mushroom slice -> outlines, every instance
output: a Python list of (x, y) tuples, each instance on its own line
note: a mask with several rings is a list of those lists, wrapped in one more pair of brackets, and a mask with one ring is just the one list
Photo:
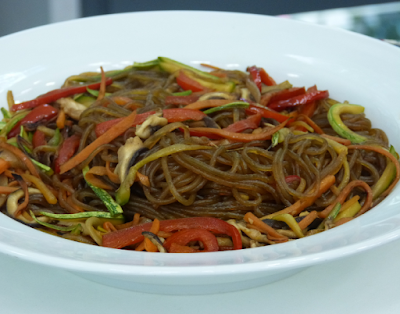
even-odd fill
[(167, 119), (162, 117), (162, 113), (161, 111), (147, 117), (143, 124), (137, 126), (136, 129), (136, 135), (140, 137), (141, 139), (145, 139), (149, 138), (152, 134), (152, 132), (155, 128), (159, 128), (164, 126), (168, 123)]
[[(25, 195), (23, 190), (17, 190), (8, 196), (6, 205), (8, 214), (12, 217), (21, 221), (25, 223), (30, 224), (33, 222), (29, 220), (28, 220), (21, 215), (18, 218), (14, 215), (17, 213), (17, 209), (19, 204), (18, 201)], [(42, 194), (38, 189), (32, 188), (28, 188), (29, 195), (38, 194)], [(49, 217), (42, 216), (37, 219), (43, 222), (47, 222), (51, 219)]]
[(132, 137), (127, 140), (125, 144), (118, 149), (118, 164), (115, 169), (115, 173), (119, 175), (120, 182), (123, 182), (125, 180), (130, 163), (131, 160), (137, 151), (141, 150), (144, 146), (142, 140), (137, 136), (133, 138)]
[(67, 115), (76, 120), (79, 120), (80, 116), (80, 114), (88, 108), (83, 105), (77, 102), (71, 98), (67, 97), (68, 98), (60, 98), (57, 102)]
[(200, 101), (211, 99), (228, 99), (226, 100), (232, 99), (232, 100), (236, 99), (235, 96), (233, 96), (229, 94), (221, 92), (210, 92), (212, 93), (207, 93), (203, 95), (199, 98), (199, 102)]

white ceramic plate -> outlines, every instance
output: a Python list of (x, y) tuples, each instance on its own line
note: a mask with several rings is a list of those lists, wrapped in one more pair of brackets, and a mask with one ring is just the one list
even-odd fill
[[(166, 56), (195, 66), (204, 61), (223, 68), (244, 70), (249, 65), (263, 66), (278, 82), (288, 79), (296, 86), (318, 85), (319, 89), (329, 89), (331, 96), (341, 101), (346, 100), (363, 105), (374, 126), (384, 129), (395, 147), (400, 148), (400, 107), (398, 103), (400, 96), (400, 50), (380, 41), (345, 31), (271, 17), (245, 14), (189, 11), (185, 12), (168, 11), (110, 15), (45, 26), (0, 38), (2, 57), (0, 61), (0, 100), (4, 107), (7, 89), (12, 89), (17, 102), (33, 98), (40, 94), (60, 86), (67, 76), (86, 71), (98, 71), (101, 65), (106, 70), (119, 68), (133, 63), (151, 60), (158, 56)], [(91, 246), (57, 238), (31, 229), (4, 216), (0, 215), (0, 252), (38, 263), (66, 269), (92, 280), (121, 288), (158, 293), (209, 293), (238, 290), (268, 283), (288, 276), (306, 267), (359, 252), (400, 237), (400, 217), (398, 210), (400, 196), (398, 187), (381, 204), (363, 216), (340, 227), (314, 236), (274, 246), (231, 252), (204, 253), (191, 255), (147, 253), (116, 250)]]

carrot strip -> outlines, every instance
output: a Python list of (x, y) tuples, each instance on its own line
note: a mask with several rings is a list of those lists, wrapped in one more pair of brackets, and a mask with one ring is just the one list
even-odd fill
[(63, 129), (65, 127), (66, 115), (64, 110), (60, 110), (59, 113), (58, 118), (57, 116), (56, 124), (58, 129)]
[[(391, 184), (381, 195), (381, 197), (384, 197), (388, 195), (400, 179), (400, 166), (399, 162), (396, 158), (396, 157), (392, 155), (389, 151), (385, 150), (385, 149), (374, 146), (362, 145), (351, 145), (347, 147), (349, 148), (347, 149), (358, 149), (371, 150), (382, 154), (389, 158), (394, 164), (396, 168), (396, 176), (392, 183)], [(360, 211), (356, 216), (356, 217), (362, 214), (359, 213), (363, 211), (362, 210), (362, 208)]]
[(164, 238), (168, 238), (169, 237), (174, 233), (170, 232), (160, 231), (162, 230), (158, 231), (157, 236)]
[(363, 206), (357, 215), (358, 216), (370, 209), (370, 208), (372, 204), (372, 191), (369, 185), (363, 181), (359, 180), (354, 180), (349, 183), (341, 192), (334, 202), (319, 213), (319, 217), (322, 218), (326, 218), (332, 210), (337, 203), (343, 204), (347, 197), (354, 188), (358, 186), (362, 187), (367, 193), (367, 198)]
[(101, 80), (100, 84), (99, 93), (97, 98), (97, 102), (98, 101), (102, 100), (105, 96), (106, 90), (106, 77), (104, 71), (102, 67), (100, 67), (101, 73)]
[(142, 241), (135, 249), (135, 251), (141, 251), (145, 250), (145, 241)]
[(336, 179), (334, 175), (329, 175), (322, 179), (317, 195), (306, 197), (300, 199), (296, 202), (290, 206), (284, 209), (269, 215), (268, 215), (264, 217), (270, 219), (277, 215), (286, 214), (290, 214), (295, 217), (308, 207), (310, 206), (324, 193), (334, 184)]
[(103, 228), (109, 232), (117, 231), (117, 230), (113, 224), (111, 222), (108, 221), (104, 222), (103, 227)]
[[(116, 138), (130, 128), (135, 120), (136, 116), (136, 111), (133, 111), (131, 114), (113, 126), (94, 141), (87, 146), (80, 152), (76, 155), (67, 161), (67, 162), (60, 166), (60, 175), (70, 170), (75, 167), (88, 158), (91, 153), (98, 147), (102, 145), (110, 142)], [(3, 144), (5, 143), (0, 143), (0, 145)]]
[(352, 220), (353, 219), (355, 218), (353, 217), (344, 217), (346, 218), (342, 218), (335, 223), (335, 227), (336, 227), (343, 224), (348, 222)]
[(188, 109), (196, 109), (201, 110), (201, 109), (217, 107), (228, 104), (233, 102), (233, 100), (219, 99), (210, 99), (208, 100), (198, 101), (188, 105), (183, 108)]
[[(19, 189), (18, 187), (14, 187), (9, 185), (10, 186), (0, 186), (0, 194), (5, 194), (7, 195), (12, 193)], [(13, 185), (19, 183), (16, 181), (12, 181)]]
[(0, 142), (0, 148), (10, 151), (13, 154), (25, 164), (28, 169), (31, 173), (33, 175), (36, 177), (40, 178), (39, 174), (35, 166), (30, 159), (21, 150), (14, 146), (5, 142), (1, 141)]
[(138, 225), (140, 220), (140, 215), (139, 213), (135, 213), (134, 216), (133, 221), (133, 225)]
[(345, 210), (355, 204), (360, 198), (360, 197), (361, 196), (357, 195), (355, 196), (346, 202), (342, 205), (340, 210), (339, 213)]
[(316, 211), (312, 211), (298, 223), (299, 226), (302, 230), (306, 228), (318, 217), (318, 213)]
[(314, 129), (315, 132), (322, 135), (323, 134), (324, 134), (323, 130), (309, 117), (307, 115), (301, 114), (299, 116), (298, 114), (297, 120), (303, 120)]
[(271, 241), (281, 242), (285, 242), (289, 240), (288, 239), (287, 237), (280, 234), (273, 228), (266, 224), (252, 213), (251, 212), (247, 212), (244, 217), (244, 220), (249, 223), (261, 229), (267, 236)]
[(24, 180), (25, 181), (32, 182), (36, 187), (42, 193), (46, 200), (49, 204), (55, 204), (57, 203), (57, 199), (44, 183), (42, 180), (32, 175), (23, 173), (21, 175)]
[(7, 170), (10, 166), (9, 162), (1, 158), (0, 159), (0, 174), (1, 174)]
[[(106, 169), (103, 167), (93, 167), (86, 173), (85, 177), (86, 181), (95, 186), (106, 190), (113, 190), (114, 188), (108, 184), (104, 182), (99, 178), (95, 177), (95, 175), (106, 175)], [(92, 171), (90, 171), (94, 168), (96, 168)]]
[[(152, 243), (151, 240), (145, 237), (144, 242), (145, 250), (149, 252), (157, 252), (158, 250), (157, 246)], [(154, 219), (154, 220), (150, 229), (150, 232), (157, 234), (159, 230), (160, 226), (160, 222), (158, 219)]]
[(221, 68), (208, 64), (204, 63), (202, 63), (199, 65), (215, 70), (222, 70)]
[(139, 172), (137, 172), (137, 178), (140, 183), (147, 187), (150, 187), (150, 182), (148, 176), (144, 175)]
[(119, 184), (120, 182), (120, 180), (117, 174), (114, 173), (110, 168), (110, 161), (107, 161), (106, 164), (106, 173), (109, 179), (114, 183)]
[(113, 96), (112, 99), (117, 105), (123, 106), (133, 101), (131, 98), (124, 96)]
[(332, 140), (344, 145), (347, 146), (351, 145), (351, 141), (347, 139), (344, 139), (339, 137), (333, 136), (326, 134), (321, 134), (321, 136)]
[(206, 136), (209, 134), (216, 135), (233, 141), (240, 142), (247, 142), (261, 140), (266, 140), (271, 139), (272, 135), (276, 132), (281, 129), (287, 124), (288, 120), (287, 120), (275, 127), (262, 132), (254, 134), (240, 133), (231, 132), (223, 129), (205, 128), (201, 127), (197, 128), (189, 128), (190, 133), (196, 134), (200, 134)]

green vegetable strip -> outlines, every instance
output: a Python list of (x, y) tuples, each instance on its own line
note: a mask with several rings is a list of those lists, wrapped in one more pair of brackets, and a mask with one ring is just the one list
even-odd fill
[(12, 117), (10, 112), (6, 109), (2, 107), (1, 109), (2, 115), (3, 113), (3, 118), (7, 119), (11, 119), (11, 117)]
[(86, 182), (94, 192), (103, 202), (112, 215), (117, 215), (123, 213), (123, 210), (120, 205), (116, 203), (112, 197), (103, 189), (97, 187), (93, 185), (86, 180), (86, 174), (89, 170), (89, 166), (86, 166), (83, 170), (83, 175), (85, 179)]
[(46, 172), (50, 175), (52, 175), (54, 173), (51, 167), (48, 167), (48, 166), (41, 163), (32, 158), (30, 158), (33, 163)]
[(80, 226), (79, 224), (72, 226), (68, 226), (64, 227), (51, 224), (38, 220), (32, 211), (30, 211), (30, 214), (33, 219), (38, 223), (46, 227), (57, 230), (62, 231), (68, 232), (69, 231), (75, 231), (75, 229), (80, 228)]
[(317, 229), (324, 229), (327, 222), (333, 222), (336, 217), (339, 213), (341, 208), (341, 204), (339, 203), (337, 203), (333, 208), (328, 216), (328, 217), (325, 218), (318, 227)]
[(9, 121), (7, 123), (5, 127), (1, 130), (0, 135), (0, 136), (4, 136), (8, 134), (15, 125), (27, 115), (30, 111), (29, 109), (28, 111), (24, 111), (17, 114)]
[(283, 214), (275, 216), (272, 219), (274, 220), (281, 221), (285, 222), (296, 235), (300, 238), (304, 237), (304, 235), (300, 227), (295, 219), (292, 215), (288, 214)]
[(250, 104), (246, 102), (233, 102), (231, 103), (217, 107), (211, 108), (203, 112), (208, 115), (209, 114), (220, 111), (228, 109), (237, 108), (248, 108)]
[(192, 94), (192, 90), (188, 90), (186, 91), (174, 93), (171, 95), (176, 96), (187, 96)]
[(84, 212), (72, 214), (56, 214), (45, 212), (39, 212), (44, 216), (45, 216), (56, 219), (78, 219), (94, 217), (101, 218), (120, 219), (124, 219), (123, 215), (122, 214), (116, 215), (106, 212), (91, 211), (89, 212)]
[(120, 186), (116, 194), (116, 200), (118, 204), (122, 205), (126, 204), (129, 200), (130, 196), (130, 188), (134, 182), (136, 177), (137, 171), (146, 164), (159, 158), (167, 156), (184, 151), (196, 150), (207, 149), (213, 148), (209, 146), (197, 145), (174, 144), (168, 147), (166, 147), (158, 151), (143, 159), (130, 168), (129, 172), (127, 176)]
[[(393, 162), (392, 163), (388, 157), (387, 159), (387, 164), (385, 169), (380, 178), (372, 188), (373, 198), (374, 201), (376, 199), (387, 189), (394, 179), (396, 175), (396, 168)], [(393, 146), (391, 146), (389, 150), (391, 154), (397, 158), (398, 158), (397, 154)]]
[[(99, 93), (99, 91), (98, 90), (94, 90), (89, 88), (86, 88), (87, 92), (92, 95), (96, 97), (98, 97)], [(111, 93), (106, 93), (105, 96), (107, 96), (111, 95)]]
[(58, 146), (60, 144), (62, 136), (61, 135), (60, 129), (57, 128), (55, 131), (55, 133), (53, 137), (52, 137), (48, 143), (48, 145), (53, 146)]

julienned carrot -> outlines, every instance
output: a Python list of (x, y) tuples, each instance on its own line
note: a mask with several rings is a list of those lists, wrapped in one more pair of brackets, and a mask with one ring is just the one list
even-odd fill
[(347, 146), (351, 145), (351, 141), (347, 139), (344, 139), (339, 137), (333, 136), (326, 134), (321, 134), (321, 136), (332, 140), (344, 145)]
[(297, 120), (303, 120), (303, 118), (305, 122), (313, 128), (315, 132), (322, 135), (323, 134), (324, 134), (323, 130), (312, 120), (311, 119), (311, 118), (306, 115), (302, 114), (300, 114), (299, 116), (298, 114)]
[(135, 251), (143, 251), (145, 248), (145, 241), (143, 240), (135, 249)]
[(251, 212), (247, 212), (244, 217), (244, 220), (249, 223), (257, 227), (264, 232), (267, 236), (269, 240), (279, 242), (284, 242), (289, 241), (287, 237), (278, 233), (275, 229), (266, 224), (252, 213)]
[(144, 175), (139, 172), (137, 172), (137, 178), (140, 183), (147, 187), (150, 187), (150, 182), (148, 176)]
[(67, 162), (60, 166), (60, 175), (70, 170), (78, 165), (82, 162), (98, 147), (104, 144), (108, 144), (113, 140), (130, 128), (135, 120), (136, 116), (136, 111), (133, 111), (130, 115), (126, 117), (118, 123), (114, 125), (108, 130), (94, 141), (87, 146), (81, 151), (76, 155), (67, 161)]
[(204, 63), (202, 63), (199, 65), (215, 70), (222, 70), (221, 68), (208, 64)]
[(117, 231), (117, 230), (113, 224), (111, 222), (107, 221), (103, 223), (103, 228), (109, 232)]
[[(156, 252), (158, 251), (157, 246), (152, 243), (151, 240), (145, 237), (144, 242), (145, 247), (146, 251), (151, 252)], [(151, 227), (150, 232), (154, 233), (152, 234), (157, 234), (159, 230), (160, 226), (160, 222), (158, 219), (154, 219), (154, 220)]]
[(109, 179), (114, 183), (119, 184), (120, 182), (120, 180), (117, 174), (114, 173), (110, 168), (110, 161), (107, 161), (106, 164), (106, 168), (105, 166), (106, 172), (106, 173)]
[(355, 218), (353, 217), (345, 217), (343, 218), (342, 218), (335, 223), (335, 225), (336, 227), (343, 224), (348, 222), (352, 220), (353, 219)]
[[(347, 147), (349, 148), (347, 149), (358, 149), (371, 150), (382, 154), (389, 158), (394, 164), (396, 168), (396, 176), (392, 183), (391, 184), (381, 195), (381, 197), (384, 197), (388, 195), (400, 179), (400, 166), (399, 162), (396, 158), (396, 157), (392, 155), (389, 151), (379, 147), (366, 145), (352, 145)], [(359, 213), (355, 217), (359, 216), (362, 209), (361, 209)]]
[(306, 228), (318, 217), (318, 213), (316, 211), (312, 211), (298, 223), (299, 226), (302, 230)]
[(33, 175), (36, 177), (40, 178), (39, 174), (36, 168), (28, 156), (25, 155), (21, 150), (14, 146), (5, 142), (1, 141), (0, 142), (0, 148), (7, 150), (13, 154), (25, 164), (28, 169), (31, 173)]
[(217, 107), (228, 104), (234, 102), (233, 100), (219, 99), (210, 99), (208, 100), (204, 100), (195, 102), (184, 107), (186, 109), (196, 109), (201, 110), (201, 109)]
[(9, 162), (1, 158), (0, 159), (0, 174), (1, 174), (9, 168), (10, 166)]
[(6, 186), (0, 186), (0, 194), (5, 194), (7, 195), (12, 193), (19, 189), (18, 187)]
[(189, 131), (191, 135), (200, 136), (207, 136), (207, 134), (214, 135), (230, 140), (237, 142), (247, 142), (261, 140), (266, 140), (271, 139), (272, 135), (276, 132), (281, 129), (287, 124), (288, 120), (273, 128), (267, 130), (260, 133), (253, 134), (241, 133), (230, 132), (226, 130), (222, 129), (206, 128), (201, 127), (199, 128), (190, 128)]
[(320, 186), (317, 194), (313, 196), (305, 197), (300, 199), (292, 205), (284, 209), (269, 215), (268, 215), (264, 217), (270, 219), (273, 217), (277, 215), (284, 214), (291, 214), (292, 216), (296, 216), (300, 214), (305, 209), (310, 206), (324, 193), (334, 184), (336, 179), (334, 175), (327, 175), (326, 177), (321, 180)]
[(97, 101), (99, 101), (104, 98), (106, 91), (106, 77), (104, 71), (102, 67), (100, 67), (101, 73), (101, 79), (99, 91), (97, 99)]
[(56, 123), (58, 129), (63, 129), (65, 127), (66, 115), (64, 110), (60, 110), (57, 118)]
[(347, 197), (354, 188), (359, 186), (363, 188), (367, 193), (367, 198), (363, 206), (360, 210), (358, 214), (363, 213), (364, 213), (368, 210), (369, 210), (372, 204), (372, 191), (369, 185), (363, 181), (359, 180), (354, 180), (349, 183), (341, 192), (334, 202), (319, 213), (319, 217), (322, 218), (326, 218), (332, 210), (336, 204), (341, 203), (339, 204), (343, 204)]
[[(85, 178), (85, 180), (89, 183), (99, 188), (106, 190), (113, 190), (114, 188), (110, 185), (104, 182), (99, 178), (95, 177), (95, 175), (99, 175), (101, 173), (100, 175), (105, 175), (106, 174), (104, 167), (93, 167), (86, 173)], [(98, 168), (103, 168), (104, 170), (103, 172), (101, 169), (95, 169)], [(93, 170), (91, 169), (96, 168)]]

